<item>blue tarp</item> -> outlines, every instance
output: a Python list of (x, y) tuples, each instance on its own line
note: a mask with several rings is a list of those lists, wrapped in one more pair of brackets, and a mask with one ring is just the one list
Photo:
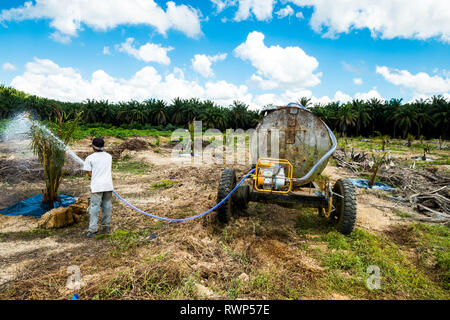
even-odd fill
[(363, 188), (368, 189), (366, 188), (374, 189), (378, 189), (386, 191), (390, 191), (395, 189), (395, 188), (389, 185), (379, 182), (375, 182), (375, 184), (371, 187), (369, 187), (369, 181), (366, 179), (355, 179), (351, 178), (353, 179), (349, 179), (355, 186), (359, 188)]
[(0, 209), (0, 214), (7, 215), (18, 215), (31, 216), (39, 218), (45, 213), (50, 210), (54, 208), (62, 207), (67, 207), (70, 205), (75, 203), (76, 197), (71, 196), (62, 194), (58, 196), (58, 201), (54, 202), (53, 206), (48, 204), (43, 204), (42, 202), (43, 194), (39, 194), (24, 200), (14, 205), (4, 209)]

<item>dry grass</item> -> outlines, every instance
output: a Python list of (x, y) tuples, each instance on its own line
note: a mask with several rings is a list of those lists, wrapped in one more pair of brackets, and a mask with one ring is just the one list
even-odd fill
[[(26, 241), (31, 245), (40, 241), (51, 241), (58, 244), (59, 251), (54, 248), (37, 248), (0, 257), (0, 265), (27, 262), (26, 267), (16, 273), (15, 279), (0, 286), (0, 299), (69, 299), (75, 292), (83, 299), (336, 299), (449, 299), (445, 275), (447, 244), (442, 239), (442, 231), (431, 229), (411, 229), (388, 227), (382, 230), (371, 230), (370, 220), (362, 225), (360, 220), (356, 232), (350, 237), (341, 236), (312, 210), (297, 210), (256, 203), (251, 203), (246, 213), (240, 213), (227, 225), (220, 225), (213, 214), (201, 220), (179, 223), (169, 223), (154, 220), (130, 210), (115, 199), (113, 203), (113, 231), (111, 235), (86, 240), (80, 235), (87, 227), (87, 222), (49, 233), (29, 230), (26, 234), (9, 231), (0, 234), (0, 244), (13, 245), (19, 241)], [(149, 151), (135, 152), (118, 164), (134, 161), (148, 166), (146, 171), (136, 175), (121, 170), (114, 173), (116, 189), (123, 197), (144, 210), (166, 217), (187, 217), (203, 211), (214, 205), (218, 182), (223, 166), (194, 166), (174, 165), (165, 161), (158, 162), (158, 157), (167, 157), (168, 153), (162, 144), (160, 155)], [(367, 265), (377, 263), (383, 271), (382, 290), (372, 291), (365, 286)], [(62, 183), (61, 190), (82, 196), (88, 195), (87, 181), (80, 177), (74, 177)], [(80, 266), (83, 284), (80, 290), (66, 289), (67, 269), (70, 265)], [(428, 253), (426, 261), (419, 261), (420, 252), (413, 250), (417, 243)], [(15, 196), (18, 186), (14, 185), (0, 200)], [(165, 180), (178, 181), (168, 186), (151, 188)], [(389, 200), (367, 195), (364, 202)], [(345, 173), (333, 171), (332, 180)], [(7, 220), (0, 216), (0, 230)], [(246, 167), (238, 167), (240, 173), (245, 172)], [(147, 237), (152, 234), (156, 234), (155, 240)], [(433, 276), (438, 269), (441, 276)], [(389, 217), (399, 218), (393, 212)], [(407, 220), (401, 226), (411, 224)]]

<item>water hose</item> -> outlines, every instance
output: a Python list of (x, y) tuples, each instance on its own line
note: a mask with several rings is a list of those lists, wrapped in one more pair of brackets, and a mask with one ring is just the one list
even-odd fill
[(120, 196), (116, 191), (112, 191), (114, 195), (126, 205), (135, 210), (143, 214), (156, 219), (173, 222), (179, 222), (193, 220), (201, 217), (213, 211), (223, 204), (237, 189), (251, 174), (255, 172), (255, 169), (252, 169), (245, 175), (229, 194), (223, 199), (213, 207), (206, 211), (198, 215), (186, 218), (178, 218), (180, 219), (162, 217), (151, 214), (141, 210), (131, 204)]
[[(201, 217), (213, 211), (222, 205), (252, 173), (254, 173), (256, 169), (252, 169), (246, 174), (228, 195), (213, 207), (206, 211), (200, 214), (191, 217), (185, 218), (169, 218), (157, 216), (146, 212), (138, 208), (131, 204), (120, 196), (116, 191), (112, 191), (115, 196), (126, 205), (135, 210), (143, 214), (153, 218), (165, 221), (175, 222), (179, 222), (193, 220)], [(337, 145), (337, 140), (330, 128), (326, 124), (323, 120), (320, 119), (327, 129), (333, 144), (329, 151), (322, 156), (312, 167), (304, 177), (292, 179), (296, 183), (300, 183), (308, 180), (320, 165), (331, 156), (336, 149)], [(296, 106), (300, 108), (309, 112), (309, 110), (300, 104), (296, 103), (291, 103), (287, 106)]]

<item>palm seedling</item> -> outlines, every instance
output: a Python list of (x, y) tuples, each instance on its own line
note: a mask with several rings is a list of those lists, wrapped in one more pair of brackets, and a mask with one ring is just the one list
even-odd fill
[(423, 145), (424, 143), (425, 137), (422, 135), (420, 135), (419, 138), (420, 144)]
[(63, 169), (66, 160), (65, 156), (66, 152), (66, 147), (70, 140), (73, 133), (76, 129), (82, 113), (77, 114), (70, 120), (70, 114), (67, 114), (59, 108), (54, 108), (55, 120), (48, 122), (48, 127), (41, 124), (37, 121), (32, 120), (32, 124), (30, 132), (31, 142), (31, 146), (34, 153), (38, 158), (43, 167), (44, 178), (46, 186), (43, 193), (43, 203), (50, 204), (58, 200), (58, 190), (62, 180), (63, 174)]
[(386, 135), (385, 135), (381, 137), (382, 141), (382, 151), (385, 151), (386, 147), (390, 142), (390, 136)]
[(382, 154), (376, 154), (376, 152), (373, 152), (372, 155), (373, 162), (372, 173), (371, 177), (369, 181), (369, 187), (371, 187), (375, 184), (375, 180), (377, 176), (379, 169), (381, 166), (385, 161), (386, 156), (388, 152), (384, 151), (380, 153)]
[(412, 134), (408, 134), (407, 137), (407, 146), (410, 147), (411, 147), (412, 143), (414, 140), (414, 136)]

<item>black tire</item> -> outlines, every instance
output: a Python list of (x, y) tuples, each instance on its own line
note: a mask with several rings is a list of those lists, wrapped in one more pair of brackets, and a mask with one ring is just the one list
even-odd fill
[[(357, 206), (356, 193), (355, 188), (352, 182), (348, 180), (344, 179), (339, 179), (335, 184), (333, 188), (333, 192), (339, 194), (337, 195), (333, 195), (333, 203), (335, 210), (331, 216), (330, 219), (335, 223), (337, 230), (343, 234), (350, 234), (353, 230), (356, 222)], [(344, 197), (343, 198), (339, 196), (340, 195)]]
[[(236, 174), (234, 169), (229, 168), (225, 168), (222, 173), (222, 174), (218, 189), (217, 202), (218, 203), (224, 199), (234, 188), (236, 185)], [(220, 207), (216, 209), (217, 211), (219, 221), (223, 223), (228, 223), (231, 217), (235, 210), (232, 199), (230, 196)]]
[(248, 185), (242, 184), (236, 191), (232, 196), (232, 200), (234, 208), (238, 211), (245, 211), (248, 207), (250, 190), (250, 186)]

